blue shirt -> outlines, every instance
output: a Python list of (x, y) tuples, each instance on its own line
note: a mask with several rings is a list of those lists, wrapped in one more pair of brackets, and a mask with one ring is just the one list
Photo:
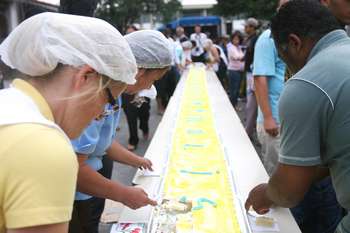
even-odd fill
[[(102, 158), (105, 154), (105, 152), (111, 145), (116, 135), (116, 129), (119, 123), (120, 115), (120, 111), (117, 111), (112, 114), (107, 116), (100, 120), (93, 120), (90, 124), (77, 139), (71, 141), (73, 146), (76, 153), (87, 155), (88, 157), (86, 161), (86, 164), (96, 171), (102, 169)], [(75, 200), (86, 200), (92, 197), (91, 196), (80, 192), (76, 192)], [(121, 99), (119, 96), (118, 101), (118, 105), (121, 106)], [(112, 108), (108, 103), (104, 108)]]
[[(273, 117), (278, 125), (280, 123), (278, 111), (278, 102), (284, 86), (284, 77), (286, 68), (285, 64), (278, 56), (277, 50), (274, 42), (271, 36), (271, 31), (268, 29), (260, 35), (257, 41), (255, 46), (253, 68), (253, 76), (267, 76), (269, 101)], [(263, 123), (264, 121), (263, 115), (261, 110), (259, 106), (258, 112), (258, 116), (257, 123)]]

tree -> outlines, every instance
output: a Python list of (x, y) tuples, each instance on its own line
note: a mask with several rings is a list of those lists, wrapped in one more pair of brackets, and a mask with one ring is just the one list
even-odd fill
[(177, 11), (181, 10), (181, 3), (177, 0), (167, 0), (169, 1), (161, 0), (102, 0), (98, 5), (96, 16), (105, 20), (109, 22), (113, 25), (117, 27), (120, 31), (124, 31), (127, 25), (137, 22), (142, 14), (148, 14), (159, 15), (163, 18), (163, 22), (169, 22), (173, 18)]
[(265, 19), (269, 20), (276, 11), (277, 1), (265, 0), (217, 0), (218, 4), (214, 8), (214, 12), (219, 15), (228, 16), (243, 15), (247, 17), (253, 17), (261, 19)]

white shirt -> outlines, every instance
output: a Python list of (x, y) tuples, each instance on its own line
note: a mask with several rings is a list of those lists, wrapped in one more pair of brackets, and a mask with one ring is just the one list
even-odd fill
[(195, 56), (200, 56), (204, 51), (204, 50), (203, 46), (204, 42), (207, 38), (206, 34), (202, 33), (196, 34), (198, 33), (193, 33), (192, 35), (191, 33), (190, 39), (196, 42), (196, 46), (198, 47), (194, 47), (192, 50), (192, 55)]

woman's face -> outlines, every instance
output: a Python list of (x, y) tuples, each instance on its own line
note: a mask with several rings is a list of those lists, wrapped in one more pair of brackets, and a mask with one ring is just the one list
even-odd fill
[(232, 43), (237, 46), (240, 44), (240, 40), (238, 36), (234, 36), (232, 40)]
[(162, 78), (168, 70), (168, 68), (163, 68), (161, 69), (139, 69), (139, 70), (136, 76), (136, 83), (133, 85), (128, 85), (125, 91), (125, 93), (130, 94), (135, 94), (140, 91), (142, 90), (151, 88), (152, 84), (156, 81)]
[(94, 120), (101, 117), (104, 113), (106, 104), (110, 103), (109, 96), (107, 89), (109, 90), (112, 98), (116, 100), (121, 93), (125, 90), (126, 84), (119, 83), (115, 84), (116, 83), (112, 81), (108, 84), (107, 88), (103, 88), (103, 89), (97, 92), (100, 85), (100, 81), (96, 80), (94, 87), (90, 88), (91, 92), (90, 93), (79, 98), (76, 100), (80, 102), (75, 105), (76, 107), (74, 112), (77, 113), (73, 117), (72, 121), (73, 131), (69, 136), (74, 138), (78, 137), (87, 126)]

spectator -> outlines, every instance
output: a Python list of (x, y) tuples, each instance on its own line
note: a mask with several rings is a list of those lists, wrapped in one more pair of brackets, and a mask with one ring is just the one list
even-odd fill
[[(281, 56), (295, 75), (287, 83), (286, 88), (280, 100), (281, 132), (281, 151), (277, 168), (267, 184), (262, 184), (254, 188), (250, 193), (246, 203), (246, 208), (252, 206), (259, 214), (267, 212), (272, 204), (285, 207), (291, 207), (295, 206), (308, 196), (312, 185), (331, 176), (339, 202), (345, 209), (350, 210), (349, 187), (350, 174), (348, 167), (350, 152), (348, 147), (349, 143), (350, 127), (348, 120), (350, 116), (350, 109), (346, 107), (350, 98), (350, 86), (348, 58), (350, 54), (350, 40), (340, 27), (335, 17), (324, 7), (315, 1), (295, 0), (284, 5), (272, 21), (272, 33)], [(334, 227), (337, 223), (340, 211), (334, 203), (335, 196), (329, 196), (329, 190), (325, 193), (323, 188), (308, 204), (312, 206), (322, 206), (325, 210), (319, 211), (315, 229), (326, 225), (330, 227), (327, 231), (314, 230), (311, 232), (334, 232)], [(350, 232), (350, 225), (349, 214), (342, 219), (336, 230), (335, 233)]]
[(219, 67), (218, 65), (220, 61), (220, 57), (219, 53), (217, 49), (214, 45), (211, 39), (206, 39), (203, 44), (204, 49), (205, 53), (205, 61), (208, 67), (212, 67), (215, 72), (217, 72)]
[(203, 45), (205, 40), (207, 39), (207, 35), (201, 32), (201, 27), (200, 25), (196, 25), (194, 30), (196, 31), (192, 34), (191, 33), (190, 39), (191, 41), (195, 41), (195, 46), (193, 46), (192, 53), (192, 61), (195, 62), (203, 62), (203, 64), (205, 60), (204, 55), (204, 49)]
[(226, 57), (228, 57), (228, 44), (230, 43), (229, 40), (230, 42), (230, 37), (227, 35), (223, 35), (225, 36), (222, 36), (219, 44), (220, 46), (223, 50)]
[(179, 41), (184, 40), (189, 40), (189, 39), (185, 34), (184, 28), (180, 26), (179, 25), (176, 29), (176, 33), (175, 40), (177, 43), (182, 43)]
[(230, 99), (232, 106), (236, 108), (237, 106), (237, 102), (242, 76), (242, 74), (244, 66), (244, 54), (240, 46), (243, 40), (243, 38), (240, 32), (236, 31), (232, 34), (231, 39), (231, 44), (228, 48), (228, 73), (229, 93)]
[(170, 27), (169, 29), (168, 27), (164, 33), (169, 42), (172, 53), (172, 63), (170, 68), (162, 79), (158, 80), (155, 82), (155, 86), (157, 91), (157, 99), (158, 113), (159, 115), (163, 115), (169, 101), (175, 90), (177, 83), (178, 74), (176, 69), (175, 66), (175, 60), (177, 60), (175, 54), (176, 49), (176, 45), (172, 37), (171, 31)]
[(350, 25), (350, 2), (347, 0), (319, 0), (323, 5), (327, 6), (338, 20), (342, 25), (342, 26), (349, 25)]
[(227, 69), (228, 61), (227, 56), (226, 56), (224, 51), (220, 45), (216, 44), (214, 44), (214, 46), (217, 50), (219, 54), (219, 60), (218, 67), (216, 73), (216, 74), (219, 79), (219, 80), (224, 88), (226, 88), (227, 80)]
[(181, 43), (182, 49), (183, 47), (184, 55), (185, 63), (185, 67), (190, 64), (192, 63), (191, 55), (192, 45), (191, 41), (185, 40), (184, 42), (182, 39)]
[(247, 89), (246, 94), (247, 98), (246, 109), (246, 116), (245, 129), (249, 137), (252, 139), (254, 133), (256, 128), (257, 111), (257, 107), (258, 107), (255, 94), (254, 79), (252, 69), (254, 58), (254, 50), (256, 42), (258, 38), (257, 29), (259, 25), (258, 21), (254, 18), (248, 18), (245, 24), (245, 33), (247, 34), (247, 38), (245, 41), (246, 48), (245, 59), (244, 71), (246, 72), (246, 79)]
[(125, 34), (129, 34), (133, 32), (138, 31), (138, 28), (134, 25), (128, 25), (126, 29), (126, 30)]
[(258, 110), (257, 129), (258, 138), (262, 146), (261, 157), (265, 168), (268, 174), (271, 176), (277, 163), (278, 158), (280, 138), (279, 133), (280, 122), (278, 114), (278, 102), (284, 86), (285, 64), (279, 57), (273, 40), (271, 37), (271, 30), (268, 29), (261, 34), (256, 43), (255, 48), (253, 67), (253, 71), (255, 88), (255, 92), (259, 108)]

